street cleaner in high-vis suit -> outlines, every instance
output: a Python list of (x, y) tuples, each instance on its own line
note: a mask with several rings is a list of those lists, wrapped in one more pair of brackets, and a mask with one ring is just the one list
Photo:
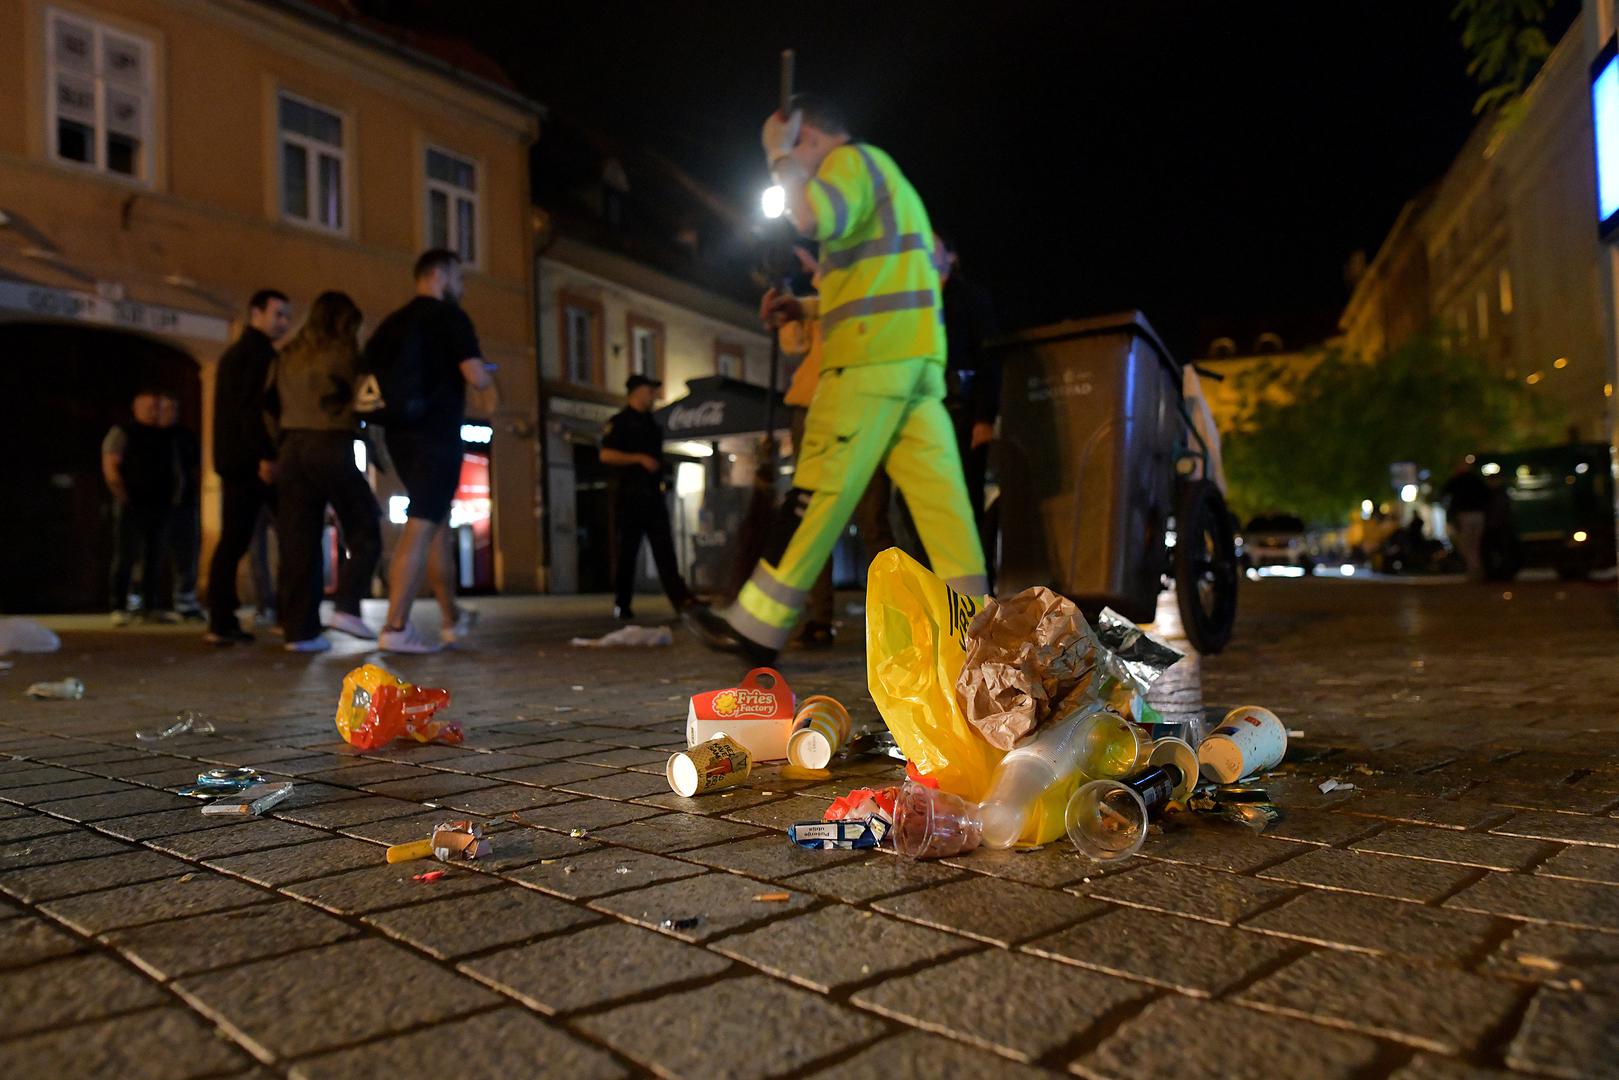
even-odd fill
[(799, 94), (790, 116), (776, 112), (764, 123), (763, 144), (773, 175), (786, 194), (788, 213), (798, 231), (820, 242), (822, 371), (807, 418), (793, 484), (778, 512), (766, 550), (734, 604), (720, 613), (698, 605), (685, 611), (686, 623), (708, 646), (741, 654), (756, 665), (772, 664), (800, 618), (808, 594), (877, 468), (885, 468), (906, 499), (933, 570), (960, 593), (979, 597), (987, 588), (984, 557), (969, 502), (951, 419), (944, 405), (946, 347), (932, 225), (920, 197), (890, 157), (876, 147), (852, 142), (846, 124), (828, 102)]

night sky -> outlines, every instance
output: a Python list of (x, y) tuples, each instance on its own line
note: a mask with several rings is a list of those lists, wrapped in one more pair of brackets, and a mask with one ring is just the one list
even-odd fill
[(411, 17), (466, 36), (503, 64), (526, 93), (581, 123), (657, 149), (751, 211), (766, 180), (758, 128), (775, 99), (777, 53), (786, 45), (798, 49), (798, 86), (836, 96), (861, 136), (891, 152), (926, 200), (937, 228), (956, 239), (968, 273), (990, 289), (1008, 326), (1131, 307), (1143, 308), (1181, 353), (1225, 332), (1246, 341), (1270, 326), (1292, 338), (1329, 333), (1347, 295), (1343, 266), (1356, 248), (1373, 252), (1405, 200), (1441, 174), (1475, 121), (1470, 108), (1476, 95), (1445, 0), (1315, 3), (1142, 0), (1072, 3), (558, 4), (406, 1)]

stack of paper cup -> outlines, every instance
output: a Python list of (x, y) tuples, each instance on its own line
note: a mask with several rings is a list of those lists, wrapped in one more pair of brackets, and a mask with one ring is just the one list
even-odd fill
[(847, 711), (840, 702), (828, 696), (818, 695), (806, 699), (797, 713), (787, 747), (787, 756), (790, 764), (804, 768), (824, 769), (849, 738), (852, 722)]

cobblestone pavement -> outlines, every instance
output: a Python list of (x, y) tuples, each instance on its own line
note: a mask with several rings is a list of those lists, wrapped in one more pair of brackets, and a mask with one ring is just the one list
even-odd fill
[[(264, 647), (214, 652), (180, 629), (113, 631), (67, 619), (62, 653), (21, 657), (0, 683), (0, 1076), (426, 1075), (967, 1077), (1062, 1072), (1119, 1077), (1614, 1075), (1619, 1037), (1619, 641), (1612, 586), (1519, 585), (1514, 590), (1286, 580), (1249, 586), (1233, 647), (1201, 665), (1207, 707), (1268, 702), (1302, 735), (1271, 790), (1289, 816), (1262, 835), (1201, 821), (1152, 836), (1140, 858), (1102, 869), (1060, 843), (1034, 854), (983, 853), (911, 866), (887, 854), (799, 851), (779, 831), (855, 783), (893, 774), (883, 761), (855, 762), (828, 784), (789, 784), (765, 768), (745, 788), (695, 801), (672, 796), (662, 776), (667, 752), (680, 745), (687, 694), (731, 682), (737, 668), (686, 643), (646, 653), (571, 650), (568, 636), (609, 630), (600, 600), (488, 600), (475, 650), (392, 662), (409, 679), (452, 688), (467, 744), (357, 754), (336, 738), (331, 717), (341, 674), (366, 654), (358, 642), (310, 659)], [(246, 765), (297, 781), (296, 795), (261, 820), (208, 819), (172, 789), (213, 765)], [(496, 856), (421, 884), (411, 876), (435, 864), (384, 865), (383, 844), (418, 838), (450, 812), (490, 817)], [(839, 693), (869, 719), (857, 620), (833, 654), (790, 654), (783, 665), (800, 693)], [(211, 713), (218, 734), (138, 746), (132, 732), (170, 719), (180, 707)], [(26, 701), (25, 683), (75, 673), (91, 688), (82, 701)], [(1324, 796), (1316, 785), (1334, 777), (1355, 787)]]

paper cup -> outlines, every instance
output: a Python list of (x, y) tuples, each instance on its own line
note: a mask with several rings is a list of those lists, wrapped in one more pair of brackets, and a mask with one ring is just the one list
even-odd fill
[(738, 783), (747, 778), (751, 771), (752, 756), (742, 744), (723, 733), (708, 741), (671, 756), (666, 767), (666, 776), (673, 791), (682, 797), (691, 797)]
[(1201, 774), (1207, 779), (1224, 784), (1273, 768), (1283, 760), (1287, 745), (1287, 729), (1272, 711), (1258, 706), (1243, 706), (1229, 712), (1219, 727), (1204, 740), (1198, 750)]
[(1177, 738), (1165, 737), (1152, 742), (1150, 750), (1148, 764), (1153, 766), (1172, 765), (1181, 773), (1181, 783), (1175, 786), (1171, 797), (1178, 802), (1184, 802), (1192, 793), (1195, 788), (1200, 770), (1200, 764), (1197, 754), (1187, 742)]
[(817, 695), (806, 699), (795, 717), (793, 731), (788, 740), (787, 755), (790, 764), (804, 768), (824, 769), (838, 751), (848, 740), (851, 728), (851, 720), (845, 707), (833, 698)]

